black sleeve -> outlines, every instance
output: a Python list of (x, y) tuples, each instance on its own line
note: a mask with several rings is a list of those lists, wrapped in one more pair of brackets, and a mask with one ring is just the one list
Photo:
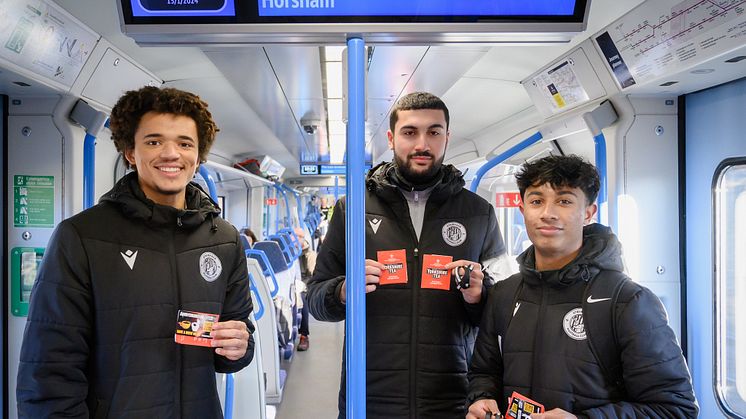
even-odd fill
[(498, 225), (494, 209), (490, 204), (485, 201), (488, 213), (486, 230), (484, 238), (484, 242), (479, 259), (480, 263), (486, 260), (495, 258), (506, 253), (506, 250), (501, 232)]
[[(505, 248), (502, 236), (499, 229), (494, 211), (491, 205), (485, 202), (487, 213), (487, 226), (479, 259), (479, 263), (483, 265), (486, 260), (493, 259), (505, 253)], [(488, 293), (494, 283), (493, 278), (485, 272), (484, 277), (482, 298), (479, 303), (471, 304), (464, 302), (468, 317), (471, 324), (478, 327), (482, 318)]]
[(500, 299), (496, 297), (503, 287), (499, 283), (491, 288), (487, 296), (484, 314), (475, 346), (468, 375), (469, 385), (468, 402), (469, 406), (475, 401), (481, 399), (489, 399), (500, 400), (502, 393), (502, 380), (503, 364), (497, 326), (497, 316), (499, 312), (497, 303)]
[(240, 359), (233, 361), (221, 355), (214, 354), (215, 371), (221, 373), (231, 373), (236, 372), (249, 365), (253, 358), (255, 348), (253, 334), (255, 327), (248, 317), (253, 309), (250, 293), (249, 279), (245, 256), (238, 232), (236, 232), (235, 254), (233, 268), (228, 281), (222, 314), (221, 312), (220, 321), (238, 320), (246, 323), (250, 335), (247, 349), (245, 355)]
[(79, 236), (72, 224), (63, 222), (56, 229), (45, 252), (31, 295), (29, 311), (21, 349), (16, 391), (19, 418), (65, 417), (86, 418), (90, 415), (86, 403), (88, 384), (86, 372), (92, 342), (93, 324), (90, 273), (88, 269), (88, 258)]
[(340, 321), (345, 319), (345, 306), (340, 300), (340, 290), (344, 282), (346, 270), (345, 239), (345, 201), (343, 196), (335, 205), (326, 236), (319, 252), (313, 276), (307, 285), (307, 301), (310, 313), (318, 320), (327, 321)]
[(670, 418), (697, 418), (698, 406), (696, 402), (687, 365), (673, 331), (668, 325), (666, 312), (658, 297), (646, 288), (640, 286), (640, 291), (636, 293), (629, 303), (618, 306), (616, 311), (617, 339), (620, 346), (624, 385), (630, 401), (619, 402), (580, 412), (590, 418), (625, 417)]

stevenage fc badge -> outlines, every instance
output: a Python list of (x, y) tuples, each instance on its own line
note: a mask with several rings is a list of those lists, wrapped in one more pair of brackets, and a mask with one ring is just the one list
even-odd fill
[(448, 222), (443, 226), (442, 231), (442, 237), (446, 243), (453, 247), (459, 246), (465, 242), (467, 236), (467, 232), (465, 227), (461, 223), (455, 222)]
[(216, 280), (219, 276), (222, 271), (222, 265), (220, 260), (214, 253), (210, 252), (204, 252), (200, 257), (199, 263), (201, 276), (208, 282), (212, 282)]
[(582, 310), (581, 308), (576, 308), (571, 310), (564, 316), (563, 323), (563, 328), (566, 334), (571, 338), (575, 340), (586, 340), (586, 332), (584, 326), (584, 320)]

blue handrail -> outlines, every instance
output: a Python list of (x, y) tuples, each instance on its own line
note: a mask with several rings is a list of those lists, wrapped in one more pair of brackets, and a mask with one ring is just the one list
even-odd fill
[(594, 136), (595, 152), (595, 162), (599, 173), (600, 185), (598, 197), (599, 215), (599, 221), (601, 224), (608, 225), (608, 214), (607, 203), (608, 199), (607, 192), (607, 162), (606, 141), (603, 133), (600, 133)]
[(232, 373), (227, 374), (226, 386), (226, 390), (224, 419), (233, 419), (233, 410), (234, 388), (234, 374)]
[(198, 171), (198, 172), (204, 180), (208, 188), (208, 192), (212, 200), (216, 203), (218, 202), (218, 197), (216, 188), (215, 183), (212, 177), (209, 172), (204, 165), (200, 165)]
[(249, 272), (250, 289), (254, 294), (259, 305), (259, 309), (255, 315), (255, 319), (257, 321), (263, 317), (265, 309), (263, 301), (259, 292), (252, 274)]
[(477, 170), (477, 172), (470, 186), (470, 190), (476, 193), (477, 189), (482, 178), (489, 170), (513, 156), (539, 141), (543, 138), (540, 132), (536, 132), (536, 133), (505, 151), (489, 160)]
[(253, 255), (261, 259), (264, 264), (267, 268), (264, 270), (264, 274), (269, 276), (272, 280), (272, 284), (274, 289), (270, 291), (270, 296), (273, 298), (278, 294), (279, 290), (279, 286), (273, 270), (269, 261), (266, 255), (263, 251), (251, 249), (246, 249), (245, 252), (246, 256), (249, 257)]
[(346, 398), (346, 418), (351, 419), (364, 419), (366, 415), (366, 332), (365, 315), (366, 311), (365, 288), (365, 204), (364, 200), (365, 146), (365, 44), (362, 38), (351, 37), (347, 40), (348, 52), (348, 118), (346, 190), (347, 201), (346, 220), (346, 362), (347, 369)]
[(84, 197), (83, 210), (93, 206), (95, 191), (95, 146), (96, 136), (86, 133), (84, 141), (83, 172), (83, 193)]
[[(282, 186), (276, 183), (274, 186), (275, 186), (276, 190), (282, 194), (285, 203), (285, 207), (286, 217), (283, 223), (283, 227), (289, 227), (291, 224), (290, 220), (291, 220), (289, 204), (289, 202), (286, 191), (285, 190)], [(279, 226), (276, 230), (277, 231), (279, 230)]]

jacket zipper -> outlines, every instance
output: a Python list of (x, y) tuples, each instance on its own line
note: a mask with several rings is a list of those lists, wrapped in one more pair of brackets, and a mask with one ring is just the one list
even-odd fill
[(540, 356), (537, 349), (543, 347), (543, 342), (541, 330), (537, 325), (541, 324), (546, 314), (546, 302), (548, 290), (547, 284), (541, 283), (542, 291), (538, 316), (534, 334), (534, 342), (532, 360), (532, 365), (530, 389), (530, 395), (527, 396), (535, 399), (537, 396), (534, 391), (534, 384), (540, 382), (541, 382), (541, 368), (538, 367), (540, 359)]
[[(171, 276), (173, 293), (173, 300), (174, 306), (177, 311), (180, 309), (180, 291), (174, 244), (177, 228), (182, 226), (181, 217), (177, 216), (177, 227), (171, 229), (171, 239), (169, 242), (169, 263), (170, 261), (172, 275)], [(174, 410), (175, 414), (174, 417), (177, 418), (181, 417), (182, 384), (181, 372), (182, 374), (182, 365), (183, 361), (182, 356), (182, 350), (181, 345), (176, 345), (176, 361), (175, 359), (176, 369), (175, 374), (176, 380), (175, 403)]]
[[(421, 286), (421, 266), (419, 254), (419, 249), (421, 244), (414, 229), (408, 204), (403, 195), (401, 197), (407, 210), (407, 217), (409, 230), (412, 238), (417, 245), (413, 250), (414, 264), (414, 268), (412, 286), (412, 292), (411, 333), (410, 356), (410, 418), (417, 418), (416, 394), (417, 356), (416, 358), (418, 339), (417, 335), (418, 323), (418, 310), (419, 290)], [(415, 200), (418, 200), (418, 194), (415, 190)], [(419, 277), (419, 281), (414, 279)], [(424, 222), (423, 224), (423, 232), (424, 230)]]

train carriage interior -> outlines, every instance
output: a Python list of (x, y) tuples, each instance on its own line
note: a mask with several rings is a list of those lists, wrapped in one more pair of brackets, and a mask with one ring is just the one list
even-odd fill
[[(441, 97), (450, 109), (450, 135), (444, 162), (462, 171), (467, 187), (492, 204), (511, 262), (531, 244), (518, 207), (521, 203), (514, 176), (521, 164), (549, 155), (580, 155), (598, 167), (603, 181), (596, 221), (611, 227), (623, 244), (626, 273), (660, 297), (690, 369), (701, 418), (746, 418), (746, 308), (740, 303), (746, 292), (743, 236), (746, 232), (746, 141), (742, 122), (746, 117), (746, 0), (584, 0), (553, 2), (555, 17), (574, 9), (577, 26), (545, 19), (501, 19), (492, 30), (467, 26), (492, 23), (477, 20), (383, 18), (348, 20), (320, 16), (336, 2), (246, 1), (0, 0), (0, 126), (2, 130), (4, 287), (3, 322), (3, 417), (16, 418), (16, 378), (28, 307), (38, 267), (56, 225), (96, 203), (128, 170), (112, 141), (107, 119), (121, 93), (144, 86), (171, 87), (193, 92), (207, 102), (220, 130), (208, 157), (194, 178), (220, 206), (222, 217), (239, 229), (250, 228), (259, 240), (246, 251), (256, 344), (254, 362), (239, 373), (216, 376), (225, 418), (336, 417), (345, 324), (311, 320), (310, 349), (298, 352), (303, 286), (300, 257), (304, 239), (314, 251), (322, 242), (335, 201), (351, 192), (347, 169), (363, 171), (393, 158), (387, 139), (390, 112), (399, 97), (424, 90)], [(347, 38), (364, 40), (363, 153), (346, 155), (351, 106)], [(232, 17), (250, 10), (270, 12), (272, 29)], [(283, 4), (316, 4), (309, 20), (296, 19), (298, 7), (282, 20)], [(218, 14), (202, 13), (214, 4)]]

